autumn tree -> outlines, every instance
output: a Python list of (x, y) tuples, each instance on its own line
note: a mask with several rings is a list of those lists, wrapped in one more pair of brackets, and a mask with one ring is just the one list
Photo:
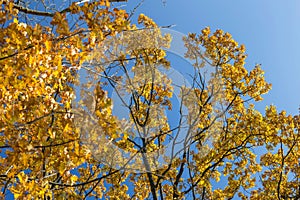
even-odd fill
[[(161, 35), (161, 28), (147, 16), (140, 14), (135, 25), (131, 20), (136, 15), (116, 8), (107, 1), (65, 1), (57, 7), (50, 1), (34, 1), (30, 2), (2, 0), (0, 14), (1, 29), (0, 34), (0, 151), (0, 176), (1, 198), (13, 194), (15, 199), (86, 199), (90, 197), (108, 199), (230, 199), (234, 197), (257, 199), (300, 199), (299, 138), (300, 117), (288, 115), (283, 111), (278, 112), (274, 106), (267, 107), (264, 114), (255, 109), (255, 101), (262, 101), (262, 95), (267, 93), (272, 86), (264, 80), (264, 73), (260, 66), (254, 66), (249, 72), (246, 68), (246, 55), (244, 45), (239, 45), (230, 34), (220, 30), (212, 31), (206, 27), (198, 34), (191, 33), (183, 39), (187, 50), (185, 56), (192, 61), (194, 73), (190, 75), (191, 85), (175, 85), (165, 72), (172, 68), (172, 63), (165, 58), (171, 39), (170, 35)], [(128, 116), (122, 119), (113, 108), (117, 106), (112, 96), (113, 92)], [(177, 96), (178, 102), (174, 102), (175, 91), (179, 91)], [(168, 113), (176, 117), (170, 121)], [(203, 68), (212, 70), (208, 75)]]

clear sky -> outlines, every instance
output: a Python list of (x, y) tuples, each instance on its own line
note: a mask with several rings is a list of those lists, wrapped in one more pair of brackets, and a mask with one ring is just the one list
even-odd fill
[[(273, 85), (272, 89), (257, 106), (260, 111), (263, 111), (265, 106), (272, 104), (276, 105), (279, 110), (285, 110), (291, 114), (297, 114), (300, 103), (300, 0), (290, 0), (286, 1), (278, 0), (230, 0), (224, 1), (218, 0), (167, 0), (165, 5), (162, 0), (145, 0), (143, 4), (137, 9), (136, 14), (143, 13), (152, 18), (157, 23), (162, 26), (176, 24), (172, 29), (186, 34), (189, 32), (200, 33), (200, 30), (209, 25), (212, 30), (221, 29), (232, 34), (234, 39), (241, 44), (245, 44), (248, 56), (246, 65), (247, 69), (251, 69), (256, 64), (261, 64), (265, 74), (266, 80)], [(131, 11), (141, 0), (128, 0), (122, 8)]]

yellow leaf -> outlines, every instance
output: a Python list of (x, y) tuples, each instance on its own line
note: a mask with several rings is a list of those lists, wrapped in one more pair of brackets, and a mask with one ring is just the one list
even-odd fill
[(64, 174), (65, 170), (65, 163), (63, 162), (61, 162), (58, 168), (60, 174)]
[(27, 176), (23, 173), (25, 172), (20, 172), (17, 176), (21, 184), (22, 183), (23, 184), (27, 182)]
[(46, 50), (49, 51), (50, 50), (52, 46), (52, 42), (50, 41), (45, 41)]
[(72, 184), (74, 184), (78, 179), (78, 177), (74, 175), (73, 176), (72, 174), (71, 179)]

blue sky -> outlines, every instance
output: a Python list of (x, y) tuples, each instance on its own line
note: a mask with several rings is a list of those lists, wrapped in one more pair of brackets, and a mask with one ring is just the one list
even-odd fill
[[(273, 84), (273, 89), (265, 96), (263, 101), (257, 104), (258, 110), (263, 111), (265, 106), (272, 104), (276, 105), (279, 110), (285, 110), (291, 114), (297, 114), (300, 103), (300, 61), (297, 60), (300, 58), (300, 0), (290, 0), (286, 1), (280, 0), (218, 0), (220, 1), (212, 0), (165, 0), (166, 4), (163, 3), (164, 0), (145, 0), (141, 7), (137, 9), (136, 14), (143, 13), (154, 19), (160, 26), (171, 25), (175, 25), (172, 29), (180, 32), (186, 34), (190, 32), (199, 33), (204, 27), (209, 26), (214, 30), (221, 29), (232, 34), (234, 39), (241, 44), (245, 44), (248, 56), (246, 65), (249, 70), (257, 63), (261, 64), (266, 76), (267, 81)], [(121, 3), (117, 5), (124, 5), (123, 9), (130, 11), (142, 0), (128, 0), (128, 3)]]
[[(300, 58), (300, 25), (299, 21), (300, 17), (300, 0), (294, 0), (285, 1), (279, 0), (256, 0), (246, 1), (236, 0), (220, 1), (212, 0), (208, 1), (194, 0), (167, 0), (165, 5), (162, 0), (145, 0), (143, 4), (137, 9), (136, 14), (143, 13), (152, 18), (157, 23), (162, 26), (167, 25), (175, 25), (172, 29), (186, 34), (190, 32), (199, 33), (204, 27), (210, 26), (212, 30), (221, 29), (232, 34), (234, 39), (240, 44), (245, 44), (248, 56), (246, 65), (247, 69), (251, 69), (255, 64), (261, 64), (265, 74), (266, 80), (273, 85), (272, 90), (268, 94), (263, 96), (264, 100), (256, 105), (259, 110), (263, 112), (266, 105), (275, 104), (279, 110), (285, 110), (291, 114), (297, 114), (300, 103), (300, 63), (298, 59)], [(129, 0), (122, 8), (131, 11), (141, 0)]]

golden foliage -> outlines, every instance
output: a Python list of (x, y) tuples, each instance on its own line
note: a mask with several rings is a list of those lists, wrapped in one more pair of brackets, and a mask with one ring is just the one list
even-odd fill
[[(114, 199), (185, 199), (227, 199), (237, 196), (243, 199), (299, 199), (299, 161), (300, 157), (299, 144), (300, 117), (287, 115), (284, 111), (278, 112), (274, 106), (267, 107), (264, 115), (256, 110), (253, 103), (262, 100), (262, 95), (268, 92), (272, 86), (264, 80), (264, 71), (257, 65), (251, 70), (245, 68), (246, 52), (244, 45), (238, 45), (231, 35), (220, 30), (213, 32), (208, 27), (203, 29), (199, 35), (189, 34), (184, 40), (187, 49), (186, 58), (193, 60), (195, 74), (192, 80), (192, 87), (180, 86), (178, 124), (171, 122), (166, 113), (173, 110), (174, 87), (171, 81), (159, 68), (168, 70), (172, 64), (166, 59), (166, 53), (163, 49), (168, 48), (171, 40), (170, 35), (162, 35), (158, 26), (153, 20), (143, 14), (138, 17), (138, 25), (132, 24), (126, 11), (110, 7), (109, 2), (104, 0), (81, 3), (73, 3), (55, 12), (34, 10), (7, 0), (2, 0), (0, 15), (1, 30), (0, 36), (0, 198), (12, 193), (16, 199), (83, 199), (87, 197)], [(120, 119), (113, 111), (114, 104), (107, 90), (107, 84), (112, 87), (128, 112), (128, 119)], [(79, 70), (85, 70), (88, 75), (88, 80), (81, 92), (80, 102), (75, 100), (76, 88), (80, 86)], [(170, 139), (174, 139), (173, 150), (179, 139), (183, 146), (178, 155), (165, 156), (167, 151), (166, 147)], [(206, 66), (213, 70), (209, 82), (204, 78), (202, 69)], [(24, 15), (35, 21), (35, 17), (48, 18), (39, 24), (24, 20)], [(184, 137), (177, 139), (180, 131), (184, 131)], [(129, 101), (124, 101), (127, 94)]]

